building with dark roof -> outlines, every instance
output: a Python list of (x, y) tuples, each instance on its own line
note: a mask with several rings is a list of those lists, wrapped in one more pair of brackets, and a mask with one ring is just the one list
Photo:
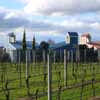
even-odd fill
[(50, 46), (50, 48), (55, 50), (58, 49), (66, 49), (70, 50), (71, 48), (75, 48), (76, 45), (78, 45), (78, 33), (76, 32), (69, 32), (66, 34), (65, 41), (58, 43), (55, 44)]
[(72, 52), (75, 53), (76, 53), (76, 48), (78, 44), (78, 33), (76, 32), (69, 32), (66, 34), (65, 41), (59, 43), (53, 44), (55, 45), (50, 45), (50, 49), (51, 49), (56, 52), (57, 55), (60, 55), (56, 58), (59, 58), (62, 54), (62, 59), (64, 54), (64, 50), (65, 48), (68, 52), (69, 50), (70, 57)]

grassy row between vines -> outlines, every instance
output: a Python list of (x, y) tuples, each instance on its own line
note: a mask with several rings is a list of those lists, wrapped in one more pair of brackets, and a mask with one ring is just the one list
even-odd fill
[[(3, 89), (5, 85), (5, 81), (8, 80), (8, 86), (10, 94), (10, 100), (16, 100), (17, 98), (26, 97), (27, 95), (27, 91), (25, 79), (26, 65), (21, 63), (21, 64), (2, 63), (1, 63), (0, 66), (0, 100), (6, 100), (5, 98), (4, 89)], [(85, 77), (85, 81), (92, 80), (93, 76), (93, 72), (95, 76), (95, 80), (100, 80), (100, 66), (98, 63), (94, 63), (82, 64), (82, 63), (77, 65), (76, 63), (72, 64), (73, 63), (69, 63), (67, 66), (67, 75), (68, 79), (67, 81), (69, 86), (76, 84), (80, 84), (82, 82), (83, 72), (84, 68), (86, 70)], [(29, 77), (30, 75), (29, 81), (30, 93), (33, 97), (36, 92), (37, 88), (39, 90), (38, 95), (39, 95), (40, 93), (47, 92), (47, 75), (46, 78), (46, 83), (44, 83), (44, 64), (42, 63), (41, 63), (34, 64), (29, 64)], [(60, 84), (63, 88), (65, 86), (64, 83), (64, 64), (62, 63), (55, 63), (57, 64), (52, 64), (52, 90), (58, 89), (58, 84), (59, 78), (60, 80)], [(61, 91), (61, 100), (80, 100), (80, 95), (81, 87), (77, 88), (67, 89), (65, 91)], [(92, 91), (92, 86), (91, 84), (84, 87), (84, 89), (83, 94), (84, 92), (83, 100), (88, 100), (89, 97), (93, 95)], [(95, 85), (96, 95), (100, 95), (100, 83), (96, 83)], [(52, 96), (53, 100), (57, 100), (57, 98), (58, 92), (54, 92)], [(43, 97), (37, 99), (40, 100), (47, 100), (47, 96), (43, 96)], [(17, 70), (21, 68), (21, 87), (20, 84), (20, 70)], [(5, 79), (2, 83), (2, 76), (4, 77), (5, 75)], [(47, 73), (47, 65), (46, 67), (46, 75)], [(58, 73), (60, 72), (60, 77), (59, 77)], [(74, 67), (74, 71), (73, 73), (73, 69)], [(60, 78), (61, 77), (61, 80)]]

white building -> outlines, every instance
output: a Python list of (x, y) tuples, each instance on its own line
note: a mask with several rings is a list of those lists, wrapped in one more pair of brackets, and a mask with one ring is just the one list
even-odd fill
[[(16, 35), (12, 32), (12, 33), (7, 34), (9, 35), (0, 35), (0, 46), (1, 46), (5, 49), (6, 53), (8, 53), (10, 57), (12, 62), (17, 62), (19, 57), (19, 51), (22, 50), (22, 41), (16, 40)], [(27, 48), (28, 50), (32, 50), (32, 41), (26, 41)], [(37, 43), (36, 45), (36, 49), (38, 47)]]

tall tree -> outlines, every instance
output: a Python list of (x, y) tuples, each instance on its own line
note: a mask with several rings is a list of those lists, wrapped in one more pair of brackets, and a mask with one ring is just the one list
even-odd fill
[(42, 49), (43, 55), (43, 62), (46, 63), (46, 54), (49, 48), (49, 44), (47, 42), (43, 41), (40, 43), (40, 48)]
[(25, 29), (23, 35), (23, 40), (22, 47), (24, 51), (27, 49), (26, 42), (26, 34)]
[[(44, 68), (44, 77), (46, 73), (46, 62), (47, 52), (49, 48), (49, 44), (47, 42), (43, 41), (40, 43), (40, 48), (41, 48), (43, 53), (41, 54), (43, 54), (43, 58)], [(45, 81), (44, 82), (45, 84)]]
[(49, 44), (46, 42), (44, 41), (43, 40), (40, 44), (41, 49), (47, 51), (49, 48)]
[(32, 49), (35, 50), (35, 42), (36, 44), (35, 39), (35, 35), (33, 38), (32, 45)]
[(33, 59), (34, 65), (35, 63), (35, 48), (36, 50), (35, 43), (36, 45), (35, 35), (33, 38), (32, 45), (32, 49)]

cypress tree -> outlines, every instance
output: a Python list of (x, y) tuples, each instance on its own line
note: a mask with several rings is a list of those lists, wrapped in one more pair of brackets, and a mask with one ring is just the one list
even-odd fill
[(35, 45), (36, 42), (35, 41), (35, 36), (34, 35), (32, 43), (32, 47), (33, 59), (34, 65), (35, 63), (35, 48), (36, 50)]
[(26, 34), (25, 29), (23, 35), (23, 40), (22, 47), (24, 51), (27, 49), (26, 44)]
[(35, 39), (35, 35), (33, 38), (32, 45), (32, 49), (35, 50), (35, 42), (36, 44)]

